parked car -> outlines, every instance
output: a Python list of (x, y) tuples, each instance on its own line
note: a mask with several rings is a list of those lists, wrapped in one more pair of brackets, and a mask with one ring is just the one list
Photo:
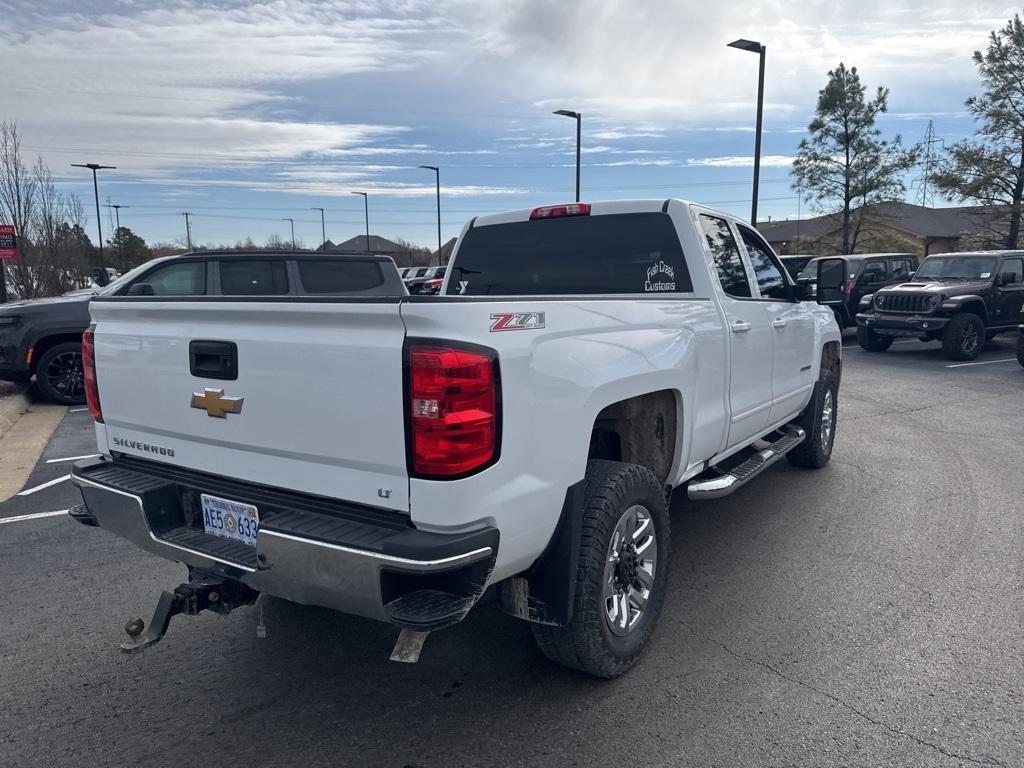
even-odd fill
[(1017, 359), (1021, 366), (1024, 367), (1024, 325), (1020, 325), (1018, 329), (1016, 348), (1016, 353)]
[[(478, 217), (463, 228), (440, 301), (394, 293), (369, 302), (282, 296), (172, 304), (137, 294), (99, 296), (92, 303), (93, 326), (85, 333), (87, 393), (102, 457), (73, 467), (85, 503), (71, 512), (81, 522), (106, 528), (158, 556), (187, 564), (190, 580), (162, 596), (148, 629), (140, 619), (129, 623), (126, 651), (159, 642), (172, 615), (210, 609), (223, 613), (253, 602), (259, 592), (384, 621), (402, 629), (392, 658), (415, 662), (427, 632), (462, 621), (489, 584), (499, 589), (504, 610), (530, 622), (541, 652), (560, 663), (603, 677), (615, 677), (635, 663), (659, 620), (669, 569), (668, 493), (675, 488), (695, 500), (720, 498), (737, 490), (784, 456), (796, 467), (820, 468), (829, 461), (836, 433), (842, 346), (830, 309), (807, 301), (758, 232), (732, 216), (676, 199), (559, 205)], [(823, 260), (819, 284), (838, 290), (844, 278), (842, 260)]]
[(793, 254), (778, 256), (780, 260), (790, 276), (795, 280), (801, 273), (807, 265), (816, 256), (807, 254)]
[(74, 292), (58, 297), (13, 302), (0, 306), (0, 380), (23, 382), (35, 376), (40, 393), (50, 401), (67, 405), (85, 403), (81, 347), (82, 334), (89, 324), (89, 303), (94, 297), (139, 294), (174, 297), (271, 293), (319, 295), (324, 292), (362, 292), (373, 295), (382, 291), (393, 292), (402, 286), (393, 263), (388, 257), (320, 255), (313, 259), (304, 259), (290, 280), (288, 264), (297, 263), (296, 257), (264, 252), (206, 252), (159, 258), (135, 268), (103, 288)]
[(433, 267), (425, 268), (423, 272), (416, 277), (407, 279), (405, 282), (410, 294), (415, 295), (429, 295), (439, 293), (442, 285), (446, 269), (444, 266)]
[(910, 282), (884, 288), (864, 298), (861, 313), (857, 315), (858, 341), (863, 349), (873, 352), (886, 351), (896, 337), (911, 337), (926, 341), (941, 340), (946, 357), (956, 360), (972, 360), (980, 354), (985, 341), (1001, 333), (1015, 330), (1024, 319), (1024, 251), (989, 251), (956, 253), (928, 256)]
[[(842, 295), (833, 297), (829, 304), (833, 309), (840, 328), (856, 326), (856, 314), (863, 296), (873, 293), (883, 287), (908, 280), (918, 267), (917, 255), (902, 253), (877, 253), (868, 254), (844, 255), (830, 258), (841, 258), (845, 260), (847, 277), (842, 289)], [(798, 277), (798, 282), (809, 284), (812, 296), (816, 289), (818, 257), (810, 260)]]

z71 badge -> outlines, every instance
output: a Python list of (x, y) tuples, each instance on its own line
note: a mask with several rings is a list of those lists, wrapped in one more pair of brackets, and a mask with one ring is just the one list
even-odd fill
[(541, 329), (545, 327), (545, 312), (510, 312), (508, 313), (493, 313), (489, 316), (492, 322), (490, 328), (491, 332)]

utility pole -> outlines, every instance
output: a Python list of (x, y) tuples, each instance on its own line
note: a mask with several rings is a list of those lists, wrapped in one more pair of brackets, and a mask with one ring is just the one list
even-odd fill
[(294, 218), (285, 218), (281, 219), (290, 222), (291, 228), (291, 251), (296, 249), (295, 245)]
[(364, 199), (365, 232), (366, 240), (366, 248), (367, 254), (371, 252), (369, 223), (368, 218), (368, 194), (365, 192), (351, 192), (355, 195), (361, 195)]
[(110, 204), (108, 203), (106, 207), (114, 210), (116, 222), (115, 237), (117, 241), (121, 266), (121, 272), (123, 273), (127, 271), (123, 248), (123, 239), (119, 234), (120, 227), (119, 218), (119, 210), (122, 208), (127, 208), (131, 207), (117, 204)]
[(321, 216), (322, 232), (322, 248), (325, 253), (326, 251), (326, 245), (325, 222), (325, 209), (321, 207), (314, 207), (310, 210), (318, 210)]
[(109, 281), (106, 271), (104, 260), (99, 198), (98, 193), (97, 171), (103, 169), (116, 169), (116, 166), (106, 166), (93, 163), (87, 163), (83, 164), (70, 164), (74, 167), (80, 167), (90, 169), (92, 173), (94, 185), (94, 193), (97, 219), (98, 243), (98, 251), (99, 267), (101, 275), (102, 285), (106, 285)]
[(441, 250), (442, 246), (441, 235), (441, 214), (440, 193), (439, 170), (439, 166), (421, 165), (420, 168), (434, 171), (436, 179), (437, 224), (438, 254), (438, 266), (440, 266), (442, 258)]
[(190, 221), (191, 212), (186, 211), (179, 214), (184, 217), (186, 225), (187, 244), (187, 248), (190, 253), (193, 249)]
[(553, 114), (572, 118), (576, 120), (576, 171), (575, 198), (576, 202), (580, 202), (580, 178), (581, 156), (581, 113), (574, 111), (561, 109), (555, 111)]

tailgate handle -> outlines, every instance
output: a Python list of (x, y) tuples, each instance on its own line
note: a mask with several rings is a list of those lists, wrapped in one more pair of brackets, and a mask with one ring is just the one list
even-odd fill
[(234, 342), (206, 340), (192, 340), (189, 346), (190, 370), (193, 376), (204, 378), (226, 380), (236, 380), (238, 375), (237, 354), (237, 346)]

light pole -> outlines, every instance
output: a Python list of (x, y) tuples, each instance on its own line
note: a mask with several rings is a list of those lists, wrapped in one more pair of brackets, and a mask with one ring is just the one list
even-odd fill
[(193, 247), (191, 234), (190, 217), (193, 213), (185, 211), (180, 214), (184, 217), (186, 225), (187, 248), (190, 253), (193, 249)]
[(291, 250), (295, 251), (295, 248), (294, 219), (292, 218), (283, 218), (282, 220), (290, 222), (291, 228)]
[(79, 167), (91, 169), (94, 183), (94, 192), (97, 218), (99, 266), (104, 286), (109, 282), (106, 271), (103, 254), (103, 245), (98, 192), (97, 171), (103, 169), (116, 169), (116, 166), (108, 166), (92, 163), (84, 164), (70, 164), (74, 167)]
[(759, 70), (757, 104), (752, 200), (751, 225), (756, 227), (759, 189), (759, 179), (761, 152), (764, 84), (766, 47), (759, 42), (743, 39), (738, 39), (728, 44), (728, 46), (753, 53), (759, 54)]
[(318, 210), (321, 216), (322, 230), (322, 247), (324, 252), (326, 252), (326, 240), (325, 227), (324, 208), (320, 207), (314, 207), (310, 210)]
[(371, 253), (369, 224), (368, 217), (368, 193), (364, 192), (351, 192), (355, 195), (361, 195), (364, 199), (365, 234), (366, 238), (366, 249), (367, 253)]
[(121, 237), (119, 234), (120, 227), (119, 218), (119, 210), (122, 208), (127, 208), (131, 207), (117, 204), (107, 204), (107, 207), (115, 210), (116, 223), (115, 238), (117, 238), (118, 248), (121, 265), (121, 269), (122, 273), (126, 271), (126, 267), (123, 248), (123, 242)]
[(569, 110), (556, 110), (553, 114), (574, 118), (576, 121), (576, 181), (575, 198), (576, 202), (580, 202), (580, 178), (581, 156), (581, 113)]
[(435, 171), (436, 180), (437, 221), (438, 251), (438, 266), (440, 266), (442, 257), (441, 250), (442, 245), (441, 240), (441, 216), (440, 195), (439, 166), (421, 165), (420, 168)]

